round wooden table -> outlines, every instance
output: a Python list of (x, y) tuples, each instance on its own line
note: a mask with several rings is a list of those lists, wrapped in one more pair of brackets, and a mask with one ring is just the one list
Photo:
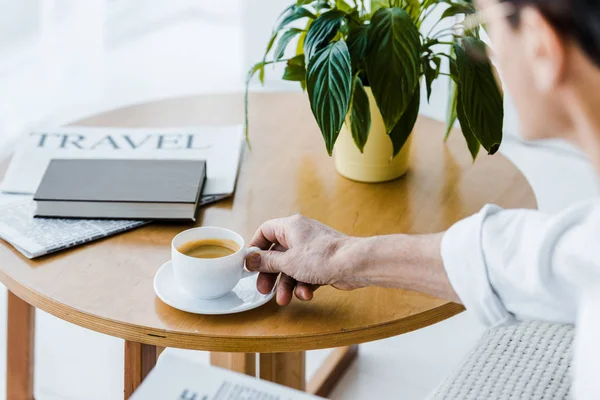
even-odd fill
[[(212, 351), (211, 363), (255, 375), (255, 353), (259, 353), (259, 377), (302, 389), (305, 385), (305, 350), (337, 347), (308, 385), (308, 390), (325, 396), (356, 354), (357, 344), (413, 331), (453, 316), (464, 309), (459, 305), (418, 293), (395, 289), (369, 288), (347, 292), (322, 287), (311, 302), (295, 302), (282, 309), (273, 302), (246, 313), (222, 316), (202, 316), (179, 311), (159, 301), (153, 290), (153, 275), (170, 256), (169, 242), (177, 233), (192, 226), (184, 223), (155, 223), (138, 229), (37, 260), (28, 260), (6, 243), (0, 243), (0, 280), (9, 288), (8, 337), (8, 399), (32, 399), (32, 378), (34, 307), (85, 328), (125, 339), (125, 394), (127, 398), (153, 366), (161, 348), (172, 347)], [(442, 231), (455, 222), (479, 210), (487, 202), (507, 207), (535, 207), (534, 195), (521, 173), (504, 157), (481, 155), (473, 165), (462, 135), (457, 131), (443, 144), (443, 124), (421, 117), (414, 132), (411, 167), (405, 178), (382, 184), (364, 184), (347, 180), (336, 173), (303, 93), (266, 93), (250, 95), (250, 124), (252, 151), (246, 151), (234, 197), (201, 209), (197, 224), (231, 228), (249, 239), (262, 221), (301, 212), (347, 234), (360, 236), (399, 233), (424, 233)], [(80, 121), (77, 125), (132, 127), (165, 127), (204, 124), (237, 124), (243, 122), (243, 97), (234, 94), (171, 99), (116, 110)]]

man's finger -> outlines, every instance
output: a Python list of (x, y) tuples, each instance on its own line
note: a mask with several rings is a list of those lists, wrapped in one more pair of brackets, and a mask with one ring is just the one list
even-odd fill
[(287, 254), (284, 252), (275, 251), (269, 250), (271, 251), (258, 251), (250, 254), (246, 260), (246, 265), (249, 270), (254, 271), (258, 271), (266, 273), (277, 273), (282, 272), (286, 265)]
[(276, 299), (277, 303), (281, 306), (285, 306), (289, 304), (292, 298), (296, 284), (295, 280), (287, 275), (281, 273), (281, 277), (278, 286), (276, 295)]
[(271, 248), (270, 250), (276, 251), (283, 252), (287, 251), (288, 249), (279, 244), (274, 244)]
[(282, 218), (278, 219), (274, 219), (264, 222), (258, 229), (249, 243), (250, 246), (255, 246), (265, 250), (270, 249), (271, 245), (276, 243), (280, 244), (286, 248), (288, 248), (285, 238)]
[(295, 293), (295, 294), (297, 298), (303, 301), (307, 301), (312, 300), (314, 292), (315, 291), (321, 286), (319, 285), (307, 284), (302, 282), (298, 282), (296, 286)]
[(274, 286), (277, 279), (277, 274), (264, 273), (260, 273), (257, 278), (257, 288), (260, 293), (265, 294), (270, 293)]

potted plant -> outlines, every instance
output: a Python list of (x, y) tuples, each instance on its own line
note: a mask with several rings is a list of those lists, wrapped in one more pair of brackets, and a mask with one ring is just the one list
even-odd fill
[[(472, 57), (471, 53), (485, 54), (485, 46), (479, 37), (479, 27), (460, 30), (456, 27), (435, 30), (439, 22), (457, 15), (475, 13), (469, 0), (373, 0), (368, 8), (364, 1), (326, 0), (298, 0), (283, 11), (274, 28), (263, 59), (249, 71), (248, 82), (257, 72), (263, 83), (265, 65), (283, 62), (287, 63), (282, 79), (299, 82), (303, 89), (307, 90), (312, 112), (321, 131), (329, 156), (335, 150), (336, 168), (342, 175), (355, 180), (373, 182), (393, 179), (404, 174), (408, 164), (409, 138), (417, 119), (421, 100), (420, 88), (424, 83), (429, 101), (433, 81), (441, 75), (449, 75), (451, 85), (446, 138), (457, 118), (473, 160), (482, 145), (490, 155), (497, 151), (502, 139), (503, 111), (502, 91), (497, 85), (494, 68), (487, 57)], [(423, 21), (441, 4), (447, 8), (427, 35), (419, 32)], [(294, 57), (284, 58), (285, 50), (297, 38)], [(449, 73), (440, 72), (444, 58), (449, 62)]]

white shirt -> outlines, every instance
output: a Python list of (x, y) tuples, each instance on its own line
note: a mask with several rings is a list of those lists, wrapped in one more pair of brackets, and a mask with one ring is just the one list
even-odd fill
[(600, 199), (578, 204), (557, 215), (550, 215), (531, 210), (504, 210), (494, 205), (486, 205), (479, 213), (457, 223), (448, 230), (442, 241), (442, 256), (449, 280), (465, 307), (475, 313), (484, 324), (490, 327), (516, 319), (523, 320), (530, 319), (576, 324), (576, 336), (573, 371), (574, 375), (574, 394), (576, 399), (600, 399)]

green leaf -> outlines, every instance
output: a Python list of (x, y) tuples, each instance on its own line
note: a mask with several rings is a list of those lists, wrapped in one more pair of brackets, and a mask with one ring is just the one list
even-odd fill
[(351, 11), (352, 11), (353, 7), (347, 3), (343, 0), (336, 0), (335, 3), (336, 8), (347, 13)]
[(310, 11), (303, 7), (295, 7), (294, 5), (293, 11), (282, 19), (274, 30), (276, 32), (277, 32), (284, 28), (292, 22), (302, 18), (309, 18), (313, 19), (317, 17)]
[(480, 40), (474, 37), (466, 37), (454, 45), (459, 79), (458, 86), (458, 104), (462, 109), (473, 134), (483, 146), (489, 154), (494, 154), (501, 144), (503, 132), (503, 96), (498, 86), (494, 72), (494, 68), (489, 60), (469, 57), (463, 47), (477, 48), (477, 53), (485, 55), (485, 44)]
[(330, 9), (331, 7), (328, 1), (326, 0), (318, 0), (316, 4), (314, 6), (315, 10), (319, 11), (322, 9)]
[(354, 80), (351, 105), (350, 110), (350, 123), (352, 136), (356, 145), (362, 153), (368, 138), (371, 124), (371, 119), (369, 99), (360, 78), (355, 75)]
[(312, 3), (315, 0), (297, 0), (296, 3), (296, 5), (297, 7)]
[(253, 65), (249, 71), (248, 72), (246, 82), (247, 86), (249, 84), (255, 74), (260, 71), (261, 73), (264, 71), (264, 67), (267, 65), (272, 63), (273, 62), (262, 61)]
[(287, 61), (287, 65), (284, 72), (282, 79), (292, 81), (305, 81), (306, 77), (305, 59), (303, 53), (294, 57)]
[(446, 115), (446, 133), (445, 131), (444, 141), (448, 141), (447, 140), (453, 128), (457, 118), (457, 111), (458, 91), (457, 84), (453, 79), (449, 79), (449, 94), (447, 110)]
[(421, 11), (421, 5), (419, 0), (404, 0), (406, 4), (406, 10), (415, 23), (418, 19), (420, 15)]
[[(428, 55), (426, 55), (422, 58), (423, 64), (423, 73), (425, 77), (426, 84), (427, 98), (428, 102), (429, 102), (432, 90), (432, 84), (435, 79), (439, 76), (441, 65), (441, 58), (438, 56), (430, 59)], [(435, 65), (432, 67), (431, 62)]]
[(419, 32), (415, 24), (407, 13), (400, 8), (381, 8), (373, 15), (368, 32), (366, 66), (370, 85), (388, 132), (394, 128), (406, 109), (418, 84), (420, 65), (420, 41)]
[(343, 19), (346, 13), (338, 10), (333, 10), (325, 13), (320, 16), (313, 22), (308, 30), (304, 43), (304, 52), (309, 62), (316, 52), (327, 45), (336, 35), (341, 25)]
[(371, 0), (371, 13), (375, 13), (377, 11), (381, 8), (386, 7), (389, 5), (389, 1), (385, 0)]
[[(451, 77), (456, 81), (460, 80), (459, 79), (458, 70), (457, 64), (455, 59), (450, 58), (449, 61), (449, 68)], [(452, 47), (451, 53), (452, 54), (450, 55), (455, 57), (454, 47)]]
[(304, 54), (303, 52), (305, 37), (306, 39), (306, 32), (302, 32), (299, 37), (298, 42), (296, 46), (296, 55), (300, 54)]
[(420, 105), (420, 88), (418, 84), (413, 93), (408, 106), (398, 122), (389, 134), (393, 145), (393, 157), (395, 157), (401, 150), (414, 128), (418, 116)]
[(450, 54), (448, 58), (449, 62), (449, 71), (450, 73), (447, 110), (446, 115), (446, 131), (444, 137), (444, 141), (446, 142), (453, 128), (457, 118), (458, 87), (456, 82), (459, 80), (455, 57), (456, 57), (453, 44), (450, 48)]
[(307, 32), (312, 24), (312, 22), (315, 20), (309, 19), (306, 26), (303, 31), (300, 35), (296, 48), (296, 55), (301, 54), (303, 54), (304, 48), (304, 44)]
[(362, 19), (359, 11), (358, 8), (355, 8), (350, 11), (346, 13), (346, 19), (347, 25), (352, 26), (352, 25), (356, 26), (360, 26), (364, 25), (364, 21)]
[(331, 155), (338, 136), (349, 108), (352, 78), (349, 50), (345, 42), (339, 41), (328, 44), (325, 48), (316, 53), (307, 68), (307, 87), (311, 109), (324, 138), (328, 154)]
[[(262, 62), (266, 62), (266, 60), (267, 56), (273, 45), (277, 37), (278, 33), (279, 32), (274, 32), (271, 36), (264, 54)], [(259, 79), (262, 84), (264, 84), (264, 79), (265, 75), (264, 68), (264, 64), (263, 66), (259, 71)]]
[(365, 57), (367, 48), (367, 43), (368, 31), (369, 25), (351, 25), (346, 41), (348, 45), (353, 67), (355, 68)]
[(266, 49), (265, 52), (265, 58), (269, 52), (272, 48), (277, 37), (278, 33), (279, 32), (274, 32), (271, 36)]
[(466, 15), (475, 13), (476, 11), (475, 7), (472, 4), (462, 1), (456, 3), (452, 3), (444, 12), (440, 18), (441, 19), (454, 16), (460, 14), (466, 14)]
[(259, 71), (259, 79), (260, 83), (264, 85), (265, 73), (264, 65)]
[[(282, 21), (291, 15), (296, 11), (297, 7), (296, 5), (292, 4), (291, 4), (283, 10), (277, 18), (275, 26), (276, 26)], [(274, 32), (278, 31), (277, 29), (273, 29)]]
[(435, 72), (434, 79), (437, 79), (439, 76), (441, 69), (441, 65), (442, 61), (440, 56), (435, 56), (437, 57), (433, 57), (432, 60), (435, 66)]
[(302, 29), (294, 28), (290, 28), (289, 30), (285, 31), (279, 40), (275, 49), (274, 54), (274, 60), (276, 61), (282, 58), (285, 52), (285, 50), (291, 40), (292, 39), (303, 31)]
[(456, 115), (458, 119), (461, 126), (462, 133), (467, 143), (468, 148), (472, 156), (473, 162), (476, 158), (478, 153), (481, 146), (476, 136), (471, 127), (468, 119), (465, 113), (464, 105), (460, 99), (461, 94), (459, 89), (457, 89), (456, 104)]
[(435, 78), (435, 70), (431, 68), (429, 64), (429, 60), (425, 62), (427, 66), (424, 72), (426, 84), (427, 100), (430, 101), (430, 98), (432, 90), (432, 83)]

